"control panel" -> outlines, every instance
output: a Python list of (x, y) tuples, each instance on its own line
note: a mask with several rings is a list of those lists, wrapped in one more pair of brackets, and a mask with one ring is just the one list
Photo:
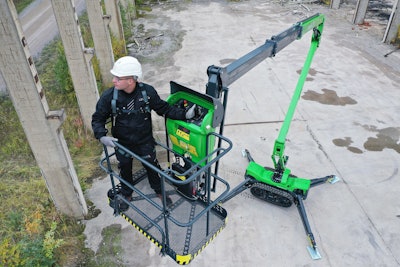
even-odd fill
[(201, 126), (201, 124), (204, 118), (207, 114), (208, 113), (208, 109), (204, 107), (194, 103), (186, 99), (181, 99), (173, 106), (184, 109), (187, 111), (195, 105), (195, 110), (194, 108), (195, 115), (192, 119), (188, 120), (187, 121), (195, 124), (199, 126)]
[(183, 109), (188, 110), (195, 105), (195, 115), (192, 119), (183, 121), (177, 120), (167, 119), (166, 126), (168, 136), (171, 141), (173, 151), (182, 156), (189, 157), (193, 162), (198, 163), (203, 159), (214, 149), (215, 141), (215, 135), (210, 135), (221, 122), (223, 117), (223, 106), (219, 100), (207, 95), (205, 95), (176, 83), (171, 81), (171, 94), (166, 101), (170, 104)]

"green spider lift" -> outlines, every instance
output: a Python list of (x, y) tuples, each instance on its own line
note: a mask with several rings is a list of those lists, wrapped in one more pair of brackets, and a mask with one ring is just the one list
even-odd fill
[(274, 145), (272, 157), (274, 168), (268, 168), (256, 163), (251, 156), (248, 150), (244, 150), (244, 156), (249, 160), (249, 164), (246, 170), (245, 176), (245, 180), (231, 191), (221, 202), (227, 201), (248, 188), (254, 196), (270, 203), (284, 207), (290, 207), (294, 201), (298, 209), (310, 244), (307, 248), (312, 258), (317, 259), (321, 258), (312, 232), (307, 217), (303, 202), (306, 198), (311, 187), (327, 182), (334, 183), (338, 181), (337, 176), (331, 175), (320, 178), (308, 179), (295, 177), (286, 166), (289, 157), (284, 155), (286, 137), (310, 67), (315, 52), (319, 46), (324, 24), (324, 17), (321, 13), (315, 15), (297, 23), (287, 30), (273, 37), (263, 45), (234, 62), (224, 68), (212, 66), (208, 68), (209, 81), (207, 85), (207, 94), (211, 95), (219, 99), (224, 92), (224, 108), (226, 108), (227, 91), (227, 86), (239, 78), (267, 57), (272, 57), (290, 43), (303, 37), (307, 32), (312, 31), (311, 45), (299, 78), (287, 112), (279, 133)]
[[(295, 202), (311, 245), (308, 248), (313, 259), (321, 258), (310, 228), (303, 203), (311, 187), (330, 181), (337, 181), (336, 177), (332, 175), (320, 178), (308, 179), (295, 177), (286, 166), (288, 159), (284, 154), (286, 136), (314, 54), (319, 45), (324, 23), (324, 15), (316, 14), (295, 24), (285, 31), (267, 40), (264, 44), (225, 67), (208, 66), (207, 73), (209, 77), (205, 95), (174, 82), (170, 82), (171, 94), (166, 100), (172, 105), (188, 109), (195, 105), (196, 117), (187, 121), (181, 121), (166, 119), (166, 143), (157, 142), (158, 147), (166, 151), (166, 167), (158, 169), (149, 164), (143, 159), (117, 142), (115, 150), (148, 166), (160, 174), (163, 194), (161, 201), (148, 185), (146, 170), (142, 169), (134, 173), (134, 183), (129, 185), (133, 191), (132, 201), (128, 201), (120, 195), (120, 183), (127, 183), (119, 174), (111, 159), (116, 152), (110, 153), (104, 146), (105, 156), (98, 165), (110, 176), (112, 188), (108, 192), (109, 205), (114, 209), (114, 214), (122, 216), (151, 241), (160, 248), (163, 255), (167, 254), (179, 264), (188, 264), (213, 240), (226, 224), (227, 212), (221, 205), (246, 189), (250, 189), (251, 193), (258, 198), (283, 207), (289, 207)], [(274, 168), (263, 167), (255, 162), (248, 151), (243, 151), (249, 162), (243, 182), (231, 190), (228, 182), (218, 176), (219, 161), (232, 149), (232, 142), (223, 136), (224, 124), (224, 113), (227, 106), (228, 86), (267, 58), (273, 56), (292, 42), (302, 38), (308, 31), (312, 31), (311, 46), (279, 135), (275, 143), (272, 157)], [(122, 201), (130, 205), (127, 211), (121, 211), (119, 205)], [(173, 205), (167, 205), (167, 195), (172, 199)], [(216, 192), (217, 182), (225, 187)]]

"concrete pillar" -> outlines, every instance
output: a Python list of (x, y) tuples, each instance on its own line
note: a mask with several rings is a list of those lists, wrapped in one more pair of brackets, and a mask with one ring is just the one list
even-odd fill
[(120, 10), (119, 5), (119, 1), (117, 0), (110, 0), (104, 2), (107, 15), (110, 16), (110, 21), (109, 26), (111, 34), (113, 34), (116, 38), (125, 43), (124, 31), (123, 28)]
[(134, 12), (135, 12), (135, 14), (133, 18), (136, 18), (136, 5), (135, 0), (119, 0), (119, 2), (122, 6), (122, 7), (126, 9), (127, 13)]
[(393, 42), (396, 38), (400, 27), (400, 1), (396, 0), (393, 6), (392, 12), (388, 22), (386, 30), (384, 35), (383, 42), (388, 43), (388, 44)]
[(358, 0), (353, 18), (353, 24), (358, 24), (356, 25), (363, 24), (364, 22), (365, 16), (367, 11), (368, 5), (369, 0)]
[(125, 19), (126, 19), (128, 24), (131, 25), (133, 20), (137, 18), (137, 12), (135, 0), (120, 0), (121, 7), (122, 6), (125, 10)]
[(341, 1), (342, 0), (331, 0), (330, 7), (330, 8), (335, 9), (339, 9), (339, 8)]
[[(72, 0), (51, 0), (54, 13), (62, 41), (68, 65), (78, 102), (80, 110), (86, 130), (91, 131), (91, 117), (95, 110), (95, 106), (99, 97), (96, 80), (90, 60), (92, 56), (90, 53), (93, 53), (93, 49), (85, 49), (81, 35), (78, 18)], [(90, 54), (85, 56), (85, 52)]]
[[(95, 49), (95, 54), (99, 62), (99, 66), (102, 77), (103, 86), (110, 87), (112, 86), (112, 75), (110, 72), (113, 66), (114, 60), (113, 50), (112, 48), (110, 34), (108, 30), (108, 24), (110, 20), (108, 16), (103, 16), (103, 11), (99, 0), (86, 0), (86, 4), (88, 17)], [(109, 0), (104, 2), (113, 2)]]
[(65, 119), (64, 110), (50, 111), (47, 101), (25, 38), (22, 31), (14, 5), (12, 1), (0, 1), (0, 70), (6, 83), (11, 99), (16, 110), (37, 163), (46, 182), (48, 189), (56, 207), (63, 213), (78, 218), (83, 218), (87, 213), (87, 206), (66, 144), (60, 127)]

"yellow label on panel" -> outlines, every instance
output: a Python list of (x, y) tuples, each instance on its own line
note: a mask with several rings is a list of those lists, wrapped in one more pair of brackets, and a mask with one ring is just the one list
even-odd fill
[(190, 139), (190, 134), (187, 133), (179, 129), (178, 128), (176, 132), (177, 136), (181, 137), (186, 140), (189, 141)]
[(179, 144), (178, 140), (175, 136), (171, 135), (169, 135), (170, 138), (172, 143), (175, 145), (179, 146)]
[(197, 157), (198, 157), (198, 153), (197, 152), (196, 147), (195, 147), (191, 145), (189, 145), (188, 150), (189, 153)]
[(188, 144), (185, 142), (181, 140), (179, 140), (179, 147), (180, 147), (185, 150), (188, 150)]
[(190, 130), (182, 126), (178, 126), (178, 128), (176, 132), (176, 135), (188, 141), (190, 140)]

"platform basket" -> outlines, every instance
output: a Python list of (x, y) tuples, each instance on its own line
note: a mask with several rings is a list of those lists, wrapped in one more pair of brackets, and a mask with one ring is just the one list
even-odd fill
[[(192, 220), (207, 208), (207, 203), (205, 199), (200, 197), (195, 200), (191, 200), (178, 193), (172, 185), (166, 183), (165, 190), (174, 203), (164, 212), (162, 202), (148, 185), (147, 175), (144, 168), (135, 174), (135, 187), (141, 190), (144, 196), (134, 192), (129, 210), (118, 213), (140, 232), (161, 249), (162, 253), (167, 254), (179, 264), (186, 265), (204, 249), (217, 235), (226, 225), (227, 212), (221, 206), (216, 205), (202, 215), (195, 221)], [(114, 208), (115, 200), (114, 195), (110, 192), (114, 189), (110, 189), (108, 194), (110, 207)], [(118, 194), (119, 185), (115, 187)], [(152, 204), (149, 200), (153, 201), (156, 205)]]

